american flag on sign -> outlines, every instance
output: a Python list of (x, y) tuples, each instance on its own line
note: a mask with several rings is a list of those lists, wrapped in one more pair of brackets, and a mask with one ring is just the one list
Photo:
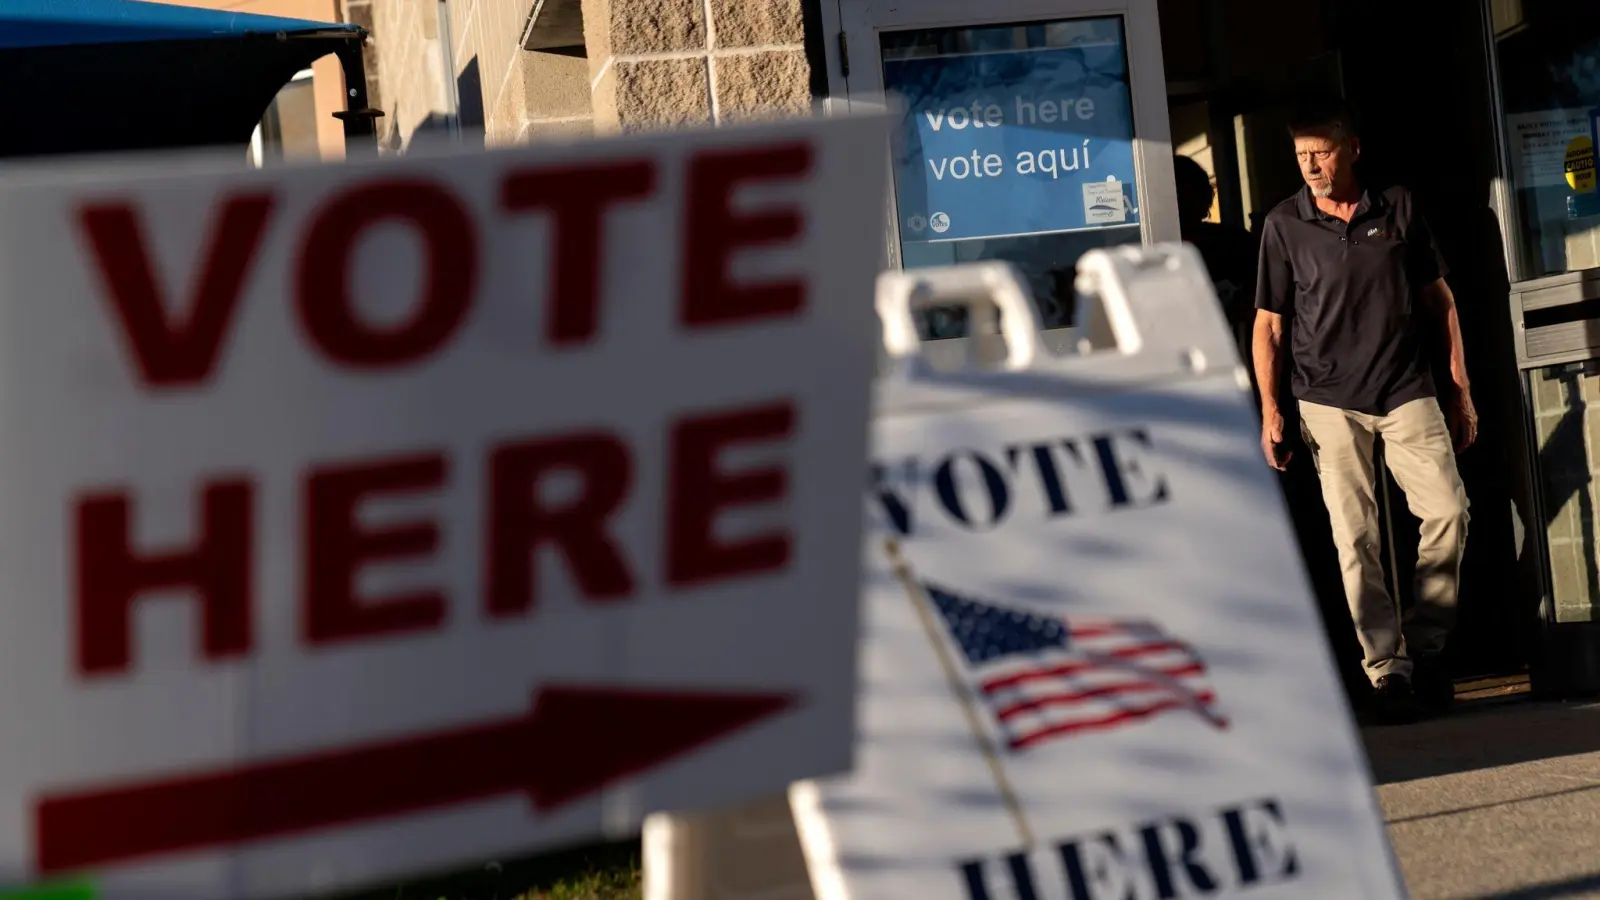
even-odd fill
[(924, 588), (962, 654), (983, 699), (994, 714), (1012, 751), (1020, 751), (1051, 739), (1117, 727), (1171, 711), (1189, 711), (1220, 730), (1228, 725), (1216, 710), (1216, 696), (1204, 680), (1205, 664), (1192, 649), (1149, 622), (1117, 620), (1062, 620), (979, 601), (925, 582)]

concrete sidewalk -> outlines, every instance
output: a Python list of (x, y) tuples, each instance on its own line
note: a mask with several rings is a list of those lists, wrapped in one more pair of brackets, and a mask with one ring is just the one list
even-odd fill
[(1600, 703), (1538, 703), (1514, 696), (1515, 691), (1500, 691), (1514, 695), (1464, 704), (1450, 717), (1403, 727), (1362, 729), (1393, 844), (1414, 900), (1477, 898), (1600, 898)]

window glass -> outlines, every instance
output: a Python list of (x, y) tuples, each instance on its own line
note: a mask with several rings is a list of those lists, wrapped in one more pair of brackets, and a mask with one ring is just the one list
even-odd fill
[[(1120, 16), (1011, 25), (887, 32), (880, 36), (886, 94), (903, 105), (892, 139), (893, 168), (902, 264), (909, 268), (998, 259), (1016, 263), (1030, 280), (1047, 329), (1073, 324), (1073, 283), (1076, 260), (1089, 249), (1139, 241), (1140, 209), (1133, 162), (1133, 118), (1123, 23)], [(962, 308), (932, 310), (918, 321), (924, 340), (965, 336), (968, 328)]]
[(1600, 104), (1600, 23), (1593, 0), (1521, 0), (1515, 3), (1498, 3), (1495, 11), (1496, 37), (1511, 182), (1514, 194), (1522, 278), (1526, 279), (1600, 266), (1600, 191), (1596, 185), (1597, 108)]

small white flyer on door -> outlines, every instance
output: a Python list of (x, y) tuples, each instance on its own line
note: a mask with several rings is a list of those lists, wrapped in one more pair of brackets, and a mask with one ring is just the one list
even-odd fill
[(1091, 182), (1083, 185), (1085, 216), (1086, 223), (1090, 225), (1126, 222), (1127, 212), (1121, 183), (1113, 178), (1103, 182)]

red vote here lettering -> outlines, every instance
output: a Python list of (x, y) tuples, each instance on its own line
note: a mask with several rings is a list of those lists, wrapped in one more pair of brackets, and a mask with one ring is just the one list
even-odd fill
[(791, 537), (784, 529), (725, 542), (716, 536), (718, 514), (732, 508), (781, 502), (788, 492), (787, 469), (776, 465), (732, 474), (721, 467), (720, 453), (737, 447), (770, 443), (790, 437), (796, 424), (793, 405), (781, 403), (754, 409), (682, 420), (673, 430), (671, 472), (666, 524), (668, 581), (677, 586), (784, 568), (790, 559)]
[[(490, 500), (490, 539), (486, 572), (488, 612), (497, 616), (525, 613), (534, 605), (538, 573), (534, 563), (542, 544), (560, 551), (571, 575), (586, 597), (595, 600), (621, 599), (634, 591), (634, 580), (621, 547), (611, 534), (610, 522), (626, 498), (633, 484), (632, 465), (627, 446), (610, 434), (587, 434), (504, 445), (493, 452), (490, 463), (494, 493)], [(549, 480), (563, 473), (579, 479), (575, 497), (553, 505), (540, 498)]]
[[(510, 170), (501, 181), (495, 210), (478, 210), (445, 179), (383, 177), (354, 182), (295, 221), (273, 213), (278, 204), (269, 191), (224, 194), (218, 202), (201, 252), (175, 275), (158, 271), (138, 208), (126, 201), (89, 204), (79, 211), (79, 223), (110, 314), (141, 386), (157, 390), (198, 386), (218, 372), (251, 278), (259, 272), (271, 229), (293, 229), (286, 271), (278, 273), (293, 292), (292, 304), (308, 349), (340, 369), (381, 370), (422, 364), (445, 350), (469, 320), (481, 286), (485, 234), (535, 212), (550, 217), (550, 279), (541, 341), (554, 348), (591, 342), (599, 335), (605, 269), (630, 248), (606, 248), (607, 217), (621, 205), (658, 199), (661, 174), (655, 160), (639, 159), (585, 165), (525, 166)], [(807, 284), (798, 276), (739, 279), (734, 274), (742, 255), (794, 244), (806, 234), (805, 210), (796, 201), (753, 200), (763, 192), (804, 181), (813, 167), (813, 150), (803, 141), (700, 151), (685, 161), (682, 229), (661, 239), (680, 241), (679, 322), (691, 330), (794, 316), (805, 310)], [(353, 261), (379, 226), (404, 229), (417, 244), (417, 272), (409, 314), (397, 322), (377, 322), (363, 316), (357, 301), (364, 295)]]
[(147, 241), (137, 209), (127, 202), (84, 206), (79, 215), (104, 292), (143, 383), (149, 387), (176, 387), (202, 382), (212, 375), (273, 211), (274, 201), (269, 193), (230, 194), (221, 201), (191, 292), (180, 310), (173, 291), (164, 290)]
[[(76, 666), (85, 678), (126, 674), (135, 664), (133, 616), (141, 603), (157, 593), (181, 592), (196, 604), (199, 622), (198, 658), (213, 662), (246, 657), (254, 648), (259, 482), (236, 477), (203, 479), (195, 488), (198, 512), (192, 538), (174, 547), (144, 548), (136, 533), (136, 495), (129, 489), (93, 492), (76, 500)], [(504, 441), (487, 449), (484, 464), (482, 612), (495, 619), (531, 614), (539, 607), (537, 553), (556, 550), (580, 598), (595, 604), (634, 598), (645, 576), (638, 549), (627, 546), (615, 524), (635, 493), (636, 454), (620, 437), (600, 431)], [(438, 501), (454, 479), (451, 461), (441, 452), (317, 465), (301, 482), (300, 636), (308, 646), (321, 647), (425, 633), (443, 628), (459, 599), (432, 585), (371, 597), (356, 590), (363, 571), (389, 562), (427, 563), (445, 543), (449, 523), (420, 511), (373, 520), (368, 506), (384, 501)], [(665, 557), (653, 575), (656, 586), (678, 590), (782, 571), (792, 560), (788, 461), (733, 468), (721, 457), (733, 450), (788, 451), (797, 422), (794, 404), (785, 400), (729, 410), (706, 411), (669, 424), (663, 511), (639, 513), (664, 526)], [(730, 539), (718, 534), (721, 517), (740, 508), (776, 514), (777, 522), (761, 532)], [(548, 491), (553, 479), (566, 479), (566, 490)]]
[(612, 206), (623, 201), (647, 199), (655, 192), (656, 174), (654, 164), (646, 159), (597, 166), (513, 171), (503, 184), (502, 204), (509, 212), (549, 211), (555, 236), (550, 261), (551, 278), (546, 318), (546, 339), (554, 346), (586, 342), (597, 334), (602, 283), (605, 212)]
[(805, 283), (799, 277), (746, 285), (734, 283), (730, 270), (736, 251), (795, 242), (804, 232), (804, 219), (798, 208), (781, 207), (756, 213), (739, 213), (734, 206), (740, 188), (795, 181), (809, 173), (812, 163), (812, 147), (801, 142), (782, 146), (701, 152), (690, 162), (687, 189), (683, 278), (680, 314), (685, 327), (696, 328), (796, 315), (805, 308)]
[[(391, 181), (365, 184), (341, 193), (317, 212), (306, 233), (297, 270), (296, 295), (300, 320), (309, 338), (327, 359), (344, 366), (368, 369), (416, 364), (436, 353), (463, 324), (477, 285), (477, 238), (470, 214), (446, 186), (424, 181)], [(376, 326), (361, 319), (355, 307), (356, 288), (350, 278), (353, 256), (373, 226), (392, 222), (403, 225), (420, 241), (423, 265), (415, 311), (396, 325)]]
[(363, 566), (380, 561), (424, 558), (436, 552), (439, 541), (438, 523), (423, 519), (367, 528), (360, 521), (363, 506), (370, 500), (407, 497), (442, 487), (447, 475), (445, 458), (438, 454), (319, 469), (307, 481), (305, 519), (304, 637), (310, 644), (330, 644), (432, 629), (444, 622), (447, 602), (439, 589), (421, 589), (405, 595), (376, 598), (358, 596), (356, 584)]
[(252, 648), (252, 618), (253, 486), (247, 479), (210, 482), (201, 489), (199, 531), (191, 546), (152, 552), (133, 548), (132, 501), (125, 492), (92, 495), (78, 502), (76, 522), (78, 559), (76, 592), (77, 666), (86, 675), (116, 673), (131, 667), (132, 612), (136, 601), (153, 591), (186, 589), (199, 601), (202, 651), (207, 659), (218, 660), (247, 655)]

